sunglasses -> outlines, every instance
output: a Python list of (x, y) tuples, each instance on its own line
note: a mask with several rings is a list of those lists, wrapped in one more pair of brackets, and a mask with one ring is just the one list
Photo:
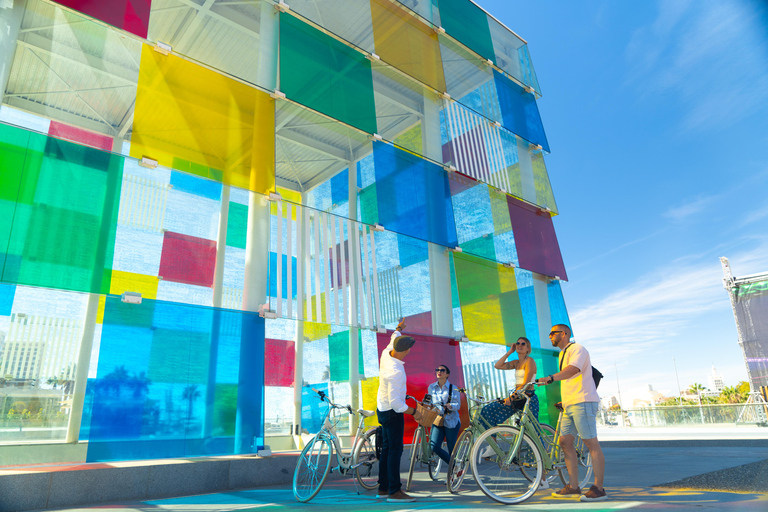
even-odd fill
[(447, 371), (443, 368), (437, 368), (436, 367), (435, 372), (445, 372)]
[(526, 346), (526, 342), (522, 341), (519, 341), (514, 344), (521, 346)]
[(565, 331), (559, 330), (557, 331), (551, 331), (549, 334), (549, 336), (552, 336), (559, 333), (563, 333)]

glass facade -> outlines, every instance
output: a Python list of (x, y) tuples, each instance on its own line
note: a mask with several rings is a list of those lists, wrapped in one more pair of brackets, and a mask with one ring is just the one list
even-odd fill
[[(87, 441), (87, 462), (252, 453), (266, 445), (288, 446), (320, 428), (321, 413), (312, 387), (354, 407), (375, 408), (379, 356), (400, 318), (417, 340), (408, 368), (410, 395), (424, 394), (439, 363), (450, 366), (452, 383), (501, 397), (514, 387), (514, 376), (493, 369), (493, 364), (520, 335), (530, 338), (541, 376), (556, 368), (555, 352), (543, 342), (552, 322), (569, 323), (559, 281), (567, 278), (552, 219), (558, 212), (544, 159), (549, 150), (537, 104), (539, 88), (525, 41), (469, 0), (297, 0), (278, 10), (272, 0), (230, 1), (131, 0), (110, 2), (28, 0), (21, 9), (0, 9), (17, 44), (5, 47), (0, 136), (0, 376), (3, 394), (0, 442)], [(543, 420), (554, 422), (558, 390), (539, 389)]]

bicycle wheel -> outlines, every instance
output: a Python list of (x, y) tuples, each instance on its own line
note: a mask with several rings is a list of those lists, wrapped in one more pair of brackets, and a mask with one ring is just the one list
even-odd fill
[[(552, 453), (551, 446), (554, 441), (556, 430), (548, 424), (543, 423), (539, 424), (542, 430), (541, 440), (545, 450), (551, 457)], [(563, 481), (563, 473), (560, 468), (558, 468), (546, 473), (543, 478), (549, 484), (553, 483), (558, 477), (562, 480), (563, 485), (567, 484), (567, 479)], [(560, 457), (560, 460), (553, 460), (552, 462), (556, 464), (564, 461), (562, 454), (562, 450), (558, 449), (555, 454), (555, 455)], [(529, 475), (525, 467), (520, 467), (521, 471), (528, 480), (531, 481), (533, 477)], [(545, 467), (542, 471), (546, 471)]]
[(434, 481), (438, 478), (442, 465), (443, 461), (437, 454), (433, 452), (430, 459), (428, 466), (428, 470), (430, 478)]
[[(522, 443), (516, 455), (510, 453), (520, 430), (507, 426), (498, 426), (484, 431), (474, 444), (471, 452), (470, 461), (474, 477), (483, 492), (492, 499), (503, 504), (514, 504), (524, 502), (537, 491), (543, 476), (543, 467), (541, 454), (533, 441), (527, 434), (523, 434)], [(522, 466), (526, 471), (525, 476), (520, 470)], [(526, 474), (532, 479), (526, 478)]]
[[(593, 473), (591, 454), (579, 435), (574, 442), (574, 446), (576, 450), (577, 456), (578, 484), (580, 488), (584, 488), (589, 482)], [(569, 482), (569, 476), (566, 467), (562, 466), (558, 468), (559, 476), (564, 485)], [(564, 462), (564, 454), (562, 448), (560, 450), (560, 461)]]
[(298, 459), (293, 480), (293, 492), (296, 499), (300, 502), (306, 502), (315, 497), (323, 485), (330, 470), (332, 452), (331, 441), (324, 437), (315, 436), (303, 449)]
[(363, 488), (370, 490), (378, 487), (378, 472), (379, 462), (376, 457), (376, 427), (371, 427), (363, 436), (357, 444), (354, 450), (352, 464), (354, 466), (360, 464), (355, 470), (355, 477)]
[(410, 491), (413, 474), (416, 463), (421, 459), (422, 446), (421, 446), (424, 436), (424, 428), (420, 425), (414, 433), (412, 444), (412, 449), (406, 487), (406, 491)]
[(469, 456), (473, 440), (473, 434), (468, 428), (460, 436), (453, 450), (447, 470), (446, 485), (449, 492), (453, 493), (457, 493), (469, 468)]

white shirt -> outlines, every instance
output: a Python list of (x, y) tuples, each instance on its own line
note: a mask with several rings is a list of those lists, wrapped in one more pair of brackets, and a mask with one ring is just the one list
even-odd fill
[(387, 347), (383, 352), (380, 360), (379, 383), (377, 398), (377, 406), (378, 410), (383, 411), (393, 410), (398, 413), (403, 413), (410, 407), (405, 403), (406, 389), (406, 377), (403, 361), (394, 358), (390, 355), (391, 347)]
[[(441, 388), (437, 382), (431, 384), (428, 388), (428, 392), (432, 397), (432, 401), (433, 405), (437, 406), (441, 415), (444, 415), (444, 426), (448, 428), (455, 428), (460, 422), (459, 411), (461, 403), (460, 398), (460, 394), (455, 386), (453, 386), (453, 392), (449, 403), (450, 387), (450, 383), (446, 380), (445, 385)], [(446, 415), (444, 411), (444, 405), (450, 405), (451, 411)]]
[(564, 352), (561, 351), (559, 358), (561, 363), (560, 367), (564, 369), (568, 366), (573, 366), (579, 369), (579, 373), (568, 379), (561, 381), (561, 394), (563, 406), (565, 406), (586, 402), (599, 402), (600, 400), (592, 375), (592, 369), (591, 360), (588, 351), (581, 345), (574, 343)]

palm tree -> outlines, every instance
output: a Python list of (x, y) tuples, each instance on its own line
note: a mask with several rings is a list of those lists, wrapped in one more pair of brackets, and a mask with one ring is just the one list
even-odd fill
[(690, 386), (689, 387), (689, 391), (693, 394), (699, 394), (703, 391), (706, 390), (705, 386), (699, 383), (695, 383)]
[(185, 387), (183, 391), (182, 398), (188, 402), (188, 411), (187, 418), (191, 419), (194, 400), (195, 402), (201, 396), (201, 392), (197, 389), (198, 385), (190, 385)]

